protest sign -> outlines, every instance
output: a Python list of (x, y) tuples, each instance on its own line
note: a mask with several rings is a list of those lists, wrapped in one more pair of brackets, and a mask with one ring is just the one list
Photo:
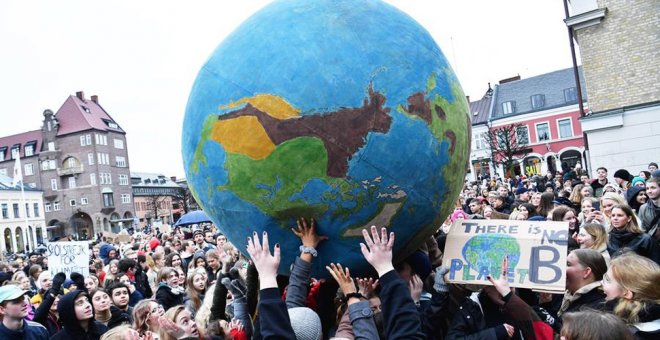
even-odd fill
[(502, 272), (501, 264), (504, 256), (508, 256), (508, 279), (511, 287), (529, 288), (542, 291), (561, 292), (565, 291), (567, 245), (568, 241), (568, 222), (560, 222), (499, 220), (462, 220), (458, 219), (452, 226), (447, 238), (443, 261), (449, 268), (449, 282), (469, 284), (490, 284), (486, 277), (491, 274), (496, 280)]
[(47, 253), (49, 270), (53, 275), (62, 271), (69, 279), (71, 273), (76, 272), (81, 274), (86, 277), (89, 276), (89, 262), (90, 258), (89, 241), (72, 241), (68, 242), (50, 242), (47, 246)]

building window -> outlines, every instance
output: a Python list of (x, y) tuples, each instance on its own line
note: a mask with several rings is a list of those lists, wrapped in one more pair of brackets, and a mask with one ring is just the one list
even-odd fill
[(34, 174), (33, 164), (31, 163), (29, 163), (24, 165), (24, 175), (29, 176)]
[(479, 133), (475, 135), (475, 149), (478, 150), (487, 148), (488, 146), (487, 141), (488, 135), (487, 131), (483, 133)]
[(119, 139), (114, 139), (114, 147), (118, 149), (124, 149), (124, 144), (123, 140)]
[(91, 136), (91, 134), (87, 134), (85, 137), (87, 145), (92, 145)]
[(568, 119), (564, 119), (558, 120), (559, 139), (560, 138), (568, 138), (573, 136), (572, 126), (571, 119), (567, 118)]
[(577, 94), (576, 87), (573, 87), (562, 90), (564, 91), (564, 95), (565, 103), (572, 103), (577, 102)]
[(84, 135), (81, 135), (80, 138), (80, 146), (86, 146), (87, 144), (86, 145), (86, 140)]
[(58, 190), (57, 180), (55, 179), (51, 179), (51, 189), (54, 191)]
[(93, 165), (95, 164), (94, 155), (93, 153), (88, 153), (88, 163), (89, 165)]
[(79, 163), (77, 159), (73, 157), (68, 157), (66, 161), (67, 168), (73, 168), (78, 167)]
[(56, 211), (60, 211), (61, 209), (61, 205), (59, 201), (55, 201), (54, 203), (53, 201), (53, 210)]
[(30, 144), (32, 145), (26, 145), (25, 148), (25, 155), (26, 157), (34, 155), (34, 145)]
[(13, 207), (14, 218), (20, 218), (19, 204), (15, 203), (14, 202)]
[(113, 207), (114, 205), (113, 198), (113, 194), (111, 193), (104, 193), (103, 196), (104, 207)]
[(537, 142), (549, 141), (551, 138), (551, 136), (548, 123), (539, 123), (541, 124), (536, 124)]
[(524, 126), (518, 126), (516, 129), (516, 135), (518, 143), (518, 145), (525, 145), (529, 144), (529, 133), (528, 128), (525, 124)]
[(94, 186), (96, 185), (96, 175), (95, 173), (91, 173), (90, 176), (90, 184)]
[(112, 184), (111, 178), (111, 174), (109, 173), (99, 173), (100, 183), (101, 185), (106, 184)]
[(543, 94), (536, 94), (531, 96), (531, 103), (532, 109), (539, 109), (545, 106), (545, 98)]
[(39, 203), (33, 203), (33, 209), (35, 218), (36, 217), (40, 217), (39, 208)]
[(119, 185), (129, 185), (128, 175), (119, 175)]
[(25, 203), (25, 207), (26, 217), (28, 217), (29, 219), (30, 215), (29, 203)]
[(51, 212), (51, 205), (50, 203), (46, 203), (45, 202), (44, 207), (45, 212)]
[(109, 165), (109, 155), (106, 153), (97, 153), (98, 163), (98, 164), (105, 165)]
[(81, 205), (87, 205), (88, 203), (88, 199), (85, 197), (83, 197), (79, 200), (81, 200)]
[(75, 199), (71, 199), (69, 203), (71, 204), (69, 205), (73, 207), (76, 206), (76, 202), (77, 203)]
[(107, 136), (102, 135), (97, 133), (96, 135), (95, 133), (95, 138), (97, 146), (98, 145), (107, 145)]
[(129, 204), (131, 203), (131, 199), (130, 194), (122, 194), (121, 196), (121, 200), (123, 204)]
[(71, 176), (68, 181), (69, 185), (69, 189), (73, 189), (76, 188), (76, 182), (75, 177)]
[(41, 164), (41, 169), (45, 171), (48, 170), (52, 170), (56, 169), (56, 165), (55, 160), (43, 160)]
[(13, 148), (11, 150), (12, 159), (14, 159), (18, 158), (19, 152), (19, 148), (17, 147)]
[(0, 148), (0, 162), (5, 161), (5, 156), (6, 148)]
[(502, 110), (504, 114), (510, 114), (515, 112), (516, 108), (515, 101), (509, 101), (502, 103)]
[(3, 219), (7, 219), (9, 218), (8, 211), (8, 204), (4, 203), (2, 205), (2, 215)]
[(53, 142), (48, 142), (47, 147), (48, 145), (48, 151), (55, 151), (55, 143)]
[(116, 156), (116, 166), (119, 167), (126, 167), (126, 162), (125, 157), (121, 156)]

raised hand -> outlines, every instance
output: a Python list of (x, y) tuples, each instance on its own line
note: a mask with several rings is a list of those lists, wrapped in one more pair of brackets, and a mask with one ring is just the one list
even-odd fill
[(508, 280), (508, 256), (505, 256), (502, 262), (501, 270), (501, 274), (497, 280), (493, 279), (492, 275), (488, 275), (487, 278), (493, 285), (501, 296), (504, 297), (510, 293), (511, 291)]
[(372, 278), (357, 278), (358, 290), (358, 292), (368, 299), (373, 297), (374, 296), (374, 292), (377, 287), (379, 283), (379, 280), (375, 280)]
[(299, 218), (297, 221), (297, 228), (291, 228), (292, 232), (298, 237), (302, 240), (302, 245), (308, 247), (316, 248), (321, 241), (329, 239), (327, 236), (320, 236), (316, 234), (315, 221), (312, 217), (310, 220), (309, 226), (305, 218)]
[(267, 232), (263, 231), (263, 242), (260, 243), (259, 238), (255, 230), (252, 237), (248, 237), (247, 250), (259, 274), (260, 280), (260, 289), (273, 288), (277, 288), (276, 276), (280, 261), (280, 248), (279, 244), (276, 244), (272, 255), (270, 251)]
[(172, 321), (163, 316), (158, 318), (158, 322), (161, 329), (174, 338), (177, 339), (181, 338), (186, 335), (186, 331), (183, 328)]
[(419, 275), (415, 274), (411, 279), (408, 284), (409, 286), (411, 296), (413, 300), (416, 304), (418, 304), (421, 298), (421, 296), (423, 288), (423, 282), (419, 276)]
[(326, 266), (326, 268), (333, 277), (337, 282), (344, 295), (356, 292), (356, 288), (353, 279), (351, 278), (349, 268), (343, 269), (341, 264), (337, 264), (331, 263), (330, 266)]
[(378, 232), (376, 226), (371, 226), (371, 236), (365, 228), (362, 231), (365, 243), (360, 243), (362, 253), (366, 260), (371, 264), (381, 277), (385, 274), (394, 269), (392, 262), (392, 252), (394, 241), (394, 233), (391, 232), (388, 239), (387, 229), (383, 227), (380, 234)]

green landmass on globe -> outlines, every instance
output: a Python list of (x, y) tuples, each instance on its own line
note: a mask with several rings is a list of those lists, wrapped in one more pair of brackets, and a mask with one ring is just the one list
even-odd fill
[[(508, 265), (509, 269), (516, 268), (520, 258), (520, 246), (516, 238), (505, 234), (480, 234), (473, 237), (465, 243), (462, 252), (465, 261), (470, 265), (470, 269), (478, 273), (486, 273), (486, 275), (492, 275), (497, 278), (502, 271), (502, 260), (508, 255)], [(485, 277), (480, 277), (480, 279), (485, 279)]]
[(288, 231), (299, 217), (316, 218), (318, 233), (330, 237), (318, 247), (319, 254), (313, 265), (312, 276), (321, 277), (328, 275), (323, 266), (331, 261), (349, 266), (356, 274), (365, 273), (368, 267), (360, 252), (361, 230), (372, 225), (383, 226), (396, 233), (395, 251), (398, 258), (413, 252), (433, 233), (451, 211), (462, 186), (468, 162), (471, 137), (469, 107), (456, 76), (438, 46), (424, 29), (406, 14), (379, 0), (281, 0), (272, 3), (246, 21), (221, 43), (201, 69), (189, 96), (182, 136), (184, 165), (191, 190), (202, 207), (231, 242), (241, 244), (252, 231), (266, 231), (283, 246), (281, 272), (285, 273), (296, 255), (300, 241)]

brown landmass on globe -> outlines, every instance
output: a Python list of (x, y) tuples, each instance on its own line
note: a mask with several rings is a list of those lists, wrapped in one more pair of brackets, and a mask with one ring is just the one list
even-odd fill
[(322, 140), (328, 155), (327, 175), (336, 178), (344, 178), (348, 170), (348, 162), (358, 149), (364, 146), (369, 132), (388, 133), (392, 119), (389, 115), (390, 109), (384, 106), (386, 99), (384, 95), (376, 91), (370, 85), (368, 98), (364, 99), (362, 106), (357, 108), (342, 108), (337, 111), (314, 114), (283, 119), (276, 118), (256, 108), (249, 103), (242, 108), (217, 117), (220, 122), (245, 117), (255, 117), (263, 128), (273, 144), (278, 145), (292, 139), (300, 137), (315, 137)]

